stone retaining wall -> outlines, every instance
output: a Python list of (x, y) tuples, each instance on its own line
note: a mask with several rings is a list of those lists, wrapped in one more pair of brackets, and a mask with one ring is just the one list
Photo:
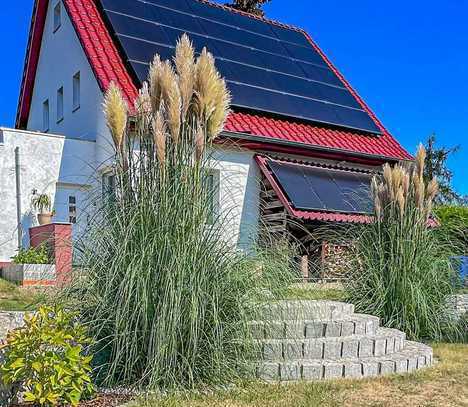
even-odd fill
[(5, 339), (8, 331), (18, 328), (22, 326), (24, 322), (23, 321), (25, 312), (19, 311), (0, 311), (0, 340)]

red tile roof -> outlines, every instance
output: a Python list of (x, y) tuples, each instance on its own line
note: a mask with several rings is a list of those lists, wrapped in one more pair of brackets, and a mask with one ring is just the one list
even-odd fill
[[(380, 137), (356, 131), (333, 128), (307, 123), (303, 123), (292, 119), (275, 119), (259, 113), (245, 113), (233, 112), (228, 119), (225, 130), (233, 132), (246, 133), (277, 141), (297, 142), (310, 146), (317, 146), (343, 150), (392, 159), (411, 159), (411, 157), (389, 133), (378, 120), (370, 109), (356, 93), (313, 41), (303, 30), (287, 26), (303, 33), (332, 69), (342, 80), (364, 109), (369, 113), (383, 133)], [(110, 82), (114, 81), (122, 90), (129, 104), (133, 106), (133, 101), (137, 94), (137, 88), (128, 71), (109, 33), (96, 5), (96, 0), (62, 0), (65, 6), (85, 53), (102, 90), (106, 90)], [(40, 48), (44, 21), (43, 17), (47, 8), (48, 0), (36, 0), (27, 54), (23, 81), (17, 116), (17, 127), (25, 127), (27, 123), (37, 62), (38, 51)], [(287, 25), (264, 19), (268, 23), (284, 27)], [(204, 0), (203, 1), (216, 7), (222, 7)]]

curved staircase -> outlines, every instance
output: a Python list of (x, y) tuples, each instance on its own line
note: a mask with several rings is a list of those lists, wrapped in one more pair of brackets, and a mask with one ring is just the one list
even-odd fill
[(432, 365), (432, 349), (426, 345), (406, 340), (406, 334), (395, 329), (379, 327), (379, 318), (373, 316), (354, 313), (354, 305), (331, 301), (280, 301), (261, 308), (259, 321), (252, 322), (251, 326), (254, 337), (259, 342), (260, 356), (256, 370), (258, 378), (268, 381), (286, 381), (368, 377), (394, 373), (405, 373)]

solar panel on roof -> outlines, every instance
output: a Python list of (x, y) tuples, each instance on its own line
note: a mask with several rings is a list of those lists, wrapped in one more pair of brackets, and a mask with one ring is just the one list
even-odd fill
[(379, 134), (380, 130), (375, 123), (307, 39), (302, 32), (274, 25), (227, 10), (193, 0), (101, 0), (104, 13), (129, 62), (140, 81), (146, 80), (149, 64), (156, 52), (164, 59), (173, 57), (176, 42), (183, 33), (187, 33), (194, 43), (197, 53), (205, 46), (215, 56), (217, 65), (225, 78), (233, 97), (233, 106), (366, 131)]
[(304, 165), (280, 162), (271, 160), (267, 164), (283, 190), (295, 208), (305, 210), (319, 210), (323, 211), (368, 214), (372, 213), (373, 206), (370, 191), (370, 175), (366, 174), (348, 171), (334, 170)]

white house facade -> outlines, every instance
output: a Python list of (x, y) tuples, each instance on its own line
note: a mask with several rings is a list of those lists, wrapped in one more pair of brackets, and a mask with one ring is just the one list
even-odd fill
[[(212, 168), (219, 174), (219, 210), (229, 214), (227, 238), (242, 248), (251, 246), (257, 239), (259, 220), (272, 220), (271, 227), (278, 231), (288, 229), (288, 219), (295, 218), (305, 223), (366, 221), (366, 212), (343, 204), (331, 207), (326, 203), (327, 187), (310, 192), (320, 204), (299, 203), (298, 193), (285, 184), (283, 167), (291, 171), (305, 171), (315, 180), (324, 172), (334, 186), (337, 179), (366, 177), (379, 169), (383, 163), (410, 159), (409, 155), (388, 132), (306, 33), (293, 27), (243, 14), (209, 2), (193, 0), (114, 0), (34, 0), (34, 8), (15, 129), (0, 129), (0, 189), (2, 216), (0, 220), (0, 263), (8, 262), (18, 246), (18, 227), (24, 231), (23, 245), (27, 245), (27, 229), (34, 221), (31, 199), (35, 193), (48, 193), (52, 198), (58, 222), (73, 222), (76, 235), (86, 227), (89, 194), (100, 190), (100, 183), (111, 165), (114, 151), (102, 110), (103, 94), (111, 82), (117, 83), (131, 104), (151, 59), (155, 52), (169, 58), (176, 40), (184, 31), (193, 39), (196, 50), (205, 45), (211, 49), (233, 95), (232, 111), (222, 137), (223, 143), (214, 147)], [(262, 209), (261, 200), (269, 198), (266, 211)], [(243, 37), (236, 40), (235, 33), (245, 29)], [(16, 187), (18, 167), (18, 153), (20, 192)], [(17, 216), (17, 201), (21, 204), (21, 215)]]

